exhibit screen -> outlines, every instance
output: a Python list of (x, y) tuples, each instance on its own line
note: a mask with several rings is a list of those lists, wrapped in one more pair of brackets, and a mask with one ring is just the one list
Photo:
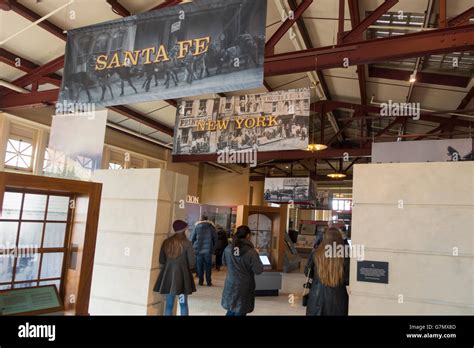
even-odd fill
[(268, 257), (269, 256), (263, 255), (259, 255), (260, 259), (264, 266), (268, 266), (271, 265), (270, 261)]

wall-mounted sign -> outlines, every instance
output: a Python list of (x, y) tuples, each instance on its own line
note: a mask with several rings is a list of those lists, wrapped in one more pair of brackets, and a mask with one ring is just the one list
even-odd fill
[(382, 283), (388, 284), (389, 280), (388, 276), (389, 276), (389, 262), (369, 261), (357, 261), (357, 281), (367, 282)]
[(208, 99), (180, 101), (177, 110), (174, 144), (174, 154), (205, 154), (218, 153), (224, 151), (237, 151), (257, 149), (259, 151), (273, 151), (306, 149), (308, 144), (310, 96), (309, 89), (297, 89), (299, 90), (280, 91), (263, 94), (258, 94)]
[(106, 106), (167, 99), (260, 87), (263, 82), (263, 64), (265, 40), (266, 1), (244, 0), (197, 0), (184, 4), (68, 31), (63, 82), (61, 87), (60, 101), (97, 103)]
[(309, 177), (288, 177), (284, 178), (272, 177), (266, 177), (264, 185), (264, 199), (269, 202), (288, 203), (307, 203), (314, 200), (314, 191), (311, 189), (312, 181)]
[(390, 142), (374, 143), (372, 146), (372, 163), (392, 163), (415, 162), (432, 162), (459, 161), (474, 160), (473, 147), (473, 142), (471, 138), (469, 139), (448, 139), (438, 140), (416, 141)]
[(0, 315), (16, 315), (20, 314), (25, 315), (32, 315), (49, 312), (56, 312), (64, 310), (55, 285), (26, 288), (21, 288), (10, 290), (4, 290), (0, 291)]

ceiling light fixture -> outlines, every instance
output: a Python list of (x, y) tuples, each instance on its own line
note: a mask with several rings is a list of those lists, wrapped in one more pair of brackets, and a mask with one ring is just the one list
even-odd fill
[(333, 173), (327, 174), (328, 177), (332, 179), (342, 179), (346, 177), (347, 175), (345, 173), (339, 172), (335, 172)]

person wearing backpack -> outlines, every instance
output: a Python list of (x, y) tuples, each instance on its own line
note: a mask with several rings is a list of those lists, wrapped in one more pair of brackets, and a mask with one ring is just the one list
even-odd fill
[(223, 263), (227, 268), (227, 273), (223, 290), (221, 304), (223, 308), (227, 310), (227, 316), (244, 316), (254, 310), (255, 302), (255, 275), (263, 273), (263, 265), (256, 250), (250, 240), (251, 232), (248, 226), (243, 225), (238, 227), (233, 236), (232, 241), (226, 248), (223, 255)]

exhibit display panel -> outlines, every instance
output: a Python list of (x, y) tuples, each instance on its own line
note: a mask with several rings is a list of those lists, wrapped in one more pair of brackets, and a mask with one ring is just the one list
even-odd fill
[(474, 245), (473, 241), (474, 211), (474, 162), (442, 162), (438, 163), (412, 163), (355, 165), (354, 180), (352, 224), (352, 244), (365, 246), (364, 259), (368, 264), (363, 264), (355, 258), (351, 258), (349, 313), (353, 315), (373, 314), (406, 315), (439, 315), (474, 314)]
[[(88, 315), (90, 294), (102, 185), (97, 183), (11, 173), (0, 172), (0, 296), (4, 301), (0, 308), (6, 314), (37, 314), (50, 313), (72, 315)], [(22, 291), (29, 289), (33, 291)]]
[(188, 176), (161, 169), (132, 169), (130, 170), (101, 170), (94, 173), (94, 180), (102, 182), (104, 187), (96, 252), (97, 256), (94, 265), (94, 275), (92, 285), (90, 311), (92, 315), (161, 315), (163, 311), (163, 296), (152, 291), (159, 272), (159, 253), (162, 243), (169, 235), (173, 220), (178, 219), (186, 220), (186, 210), (184, 204), (179, 204), (186, 201)]
[(264, 254), (269, 257), (273, 270), (282, 271), (284, 266), (285, 244), (285, 239), (287, 215), (287, 206), (282, 204), (279, 208), (273, 207), (239, 205), (237, 209), (236, 226), (245, 225), (249, 226), (252, 232), (252, 244)]

